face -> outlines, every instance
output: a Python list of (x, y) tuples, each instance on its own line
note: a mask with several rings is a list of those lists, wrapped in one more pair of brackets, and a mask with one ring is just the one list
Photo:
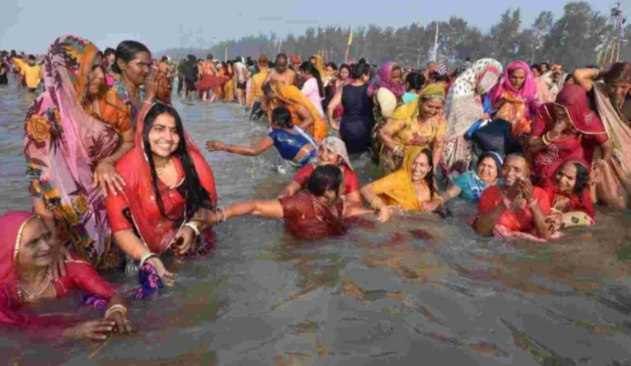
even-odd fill
[(497, 179), (498, 175), (498, 170), (494, 159), (490, 157), (487, 157), (481, 161), (478, 165), (477, 170), (477, 174), (479, 178), (483, 181), (487, 183), (492, 183)]
[(608, 85), (608, 90), (610, 97), (611, 97), (618, 102), (624, 101), (626, 97), (629, 93), (631, 89), (631, 83), (623, 82), (615, 82)]
[(97, 55), (92, 69), (89, 76), (88, 87), (88, 94), (91, 96), (95, 96), (99, 94), (103, 87), (105, 80), (105, 75), (103, 69), (103, 58), (101, 55)]
[(515, 69), (510, 73), (509, 78), (511, 83), (513, 87), (514, 88), (518, 90), (521, 89), (525, 81), (527, 75), (525, 70), (521, 69)]
[(541, 64), (541, 69), (542, 73), (546, 73), (549, 70), (548, 65), (544, 64)]
[(348, 69), (346, 68), (342, 68), (339, 72), (340, 79), (345, 80), (349, 78), (350, 74)]
[(335, 71), (332, 66), (327, 66), (326, 69), (326, 75), (330, 77), (334, 75), (335, 75)]
[(309, 60), (310, 63), (314, 65), (316, 64), (316, 59), (313, 57), (312, 56)]
[(430, 165), (426, 155), (420, 152), (415, 159), (412, 166), (412, 182), (416, 182), (420, 181), (426, 177), (430, 169)]
[(118, 59), (118, 65), (121, 70), (126, 77), (131, 81), (137, 85), (141, 85), (144, 83), (149, 71), (152, 64), (151, 55), (146, 52), (139, 52), (134, 59), (127, 64), (125, 64), (123, 60)]
[(402, 70), (400, 69), (394, 69), (391, 74), (390, 81), (395, 84), (399, 84), (402, 83)]
[(571, 122), (571, 119), (565, 107), (559, 104), (555, 104), (554, 106), (555, 116), (555, 122), (558, 123), (565, 122), (569, 126), (566, 132), (571, 133), (576, 133), (578, 132), (574, 127)]
[(523, 158), (519, 157), (509, 157), (505, 162), (503, 166), (502, 173), (505, 185), (510, 187), (522, 179), (528, 179), (529, 171), (526, 162)]
[(326, 200), (326, 203), (327, 207), (333, 207), (337, 202), (344, 194), (345, 186), (344, 177), (342, 174), (342, 179), (337, 191), (331, 190), (329, 190), (325, 191), (324, 195), (323, 195)]
[(109, 64), (113, 64), (115, 61), (115, 55), (116, 54), (112, 53), (107, 56), (108, 65)]
[(342, 159), (341, 157), (324, 146), (320, 146), (318, 150), (317, 159), (319, 165), (333, 165), (338, 166), (342, 164)]
[(164, 113), (156, 117), (148, 137), (152, 153), (156, 156), (162, 158), (169, 158), (178, 147), (180, 139), (176, 129), (176, 123), (174, 117), (168, 114)]
[(572, 193), (576, 184), (576, 180), (577, 170), (575, 165), (571, 163), (566, 163), (557, 171), (555, 177), (558, 188), (563, 192)]
[(30, 66), (34, 66), (36, 62), (35, 60), (30, 59), (29, 58), (28, 63)]
[(279, 73), (283, 73), (287, 70), (288, 66), (288, 62), (286, 58), (277, 58), (275, 66), (276, 71)]
[(534, 68), (530, 70), (532, 71), (534, 77), (536, 78), (540, 76), (541, 74), (538, 69)]
[(562, 71), (556, 70), (552, 72), (552, 79), (554, 82), (558, 82), (560, 80), (562, 73)]
[(422, 100), (420, 104), (421, 109), (420, 110), (421, 115), (428, 118), (434, 117), (443, 111), (444, 103), (441, 99), (435, 99)]
[(52, 262), (52, 249), (50, 242), (53, 236), (40, 218), (31, 218), (25, 226), (21, 236), (18, 258), (18, 266), (21, 268), (44, 268), (50, 266)]

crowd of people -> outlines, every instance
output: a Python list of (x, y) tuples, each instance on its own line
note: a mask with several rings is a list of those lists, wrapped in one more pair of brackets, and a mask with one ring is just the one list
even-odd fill
[[(0, 261), (0, 324), (49, 337), (104, 339), (110, 332), (133, 332), (124, 298), (98, 274), (115, 269), (137, 274), (140, 284), (134, 297), (142, 299), (176, 283), (176, 276), (165, 267), (164, 256), (171, 255), (181, 259), (206, 254), (214, 244), (212, 226), (237, 216), (254, 215), (284, 220), (288, 233), (304, 240), (344, 234), (346, 217), (375, 214), (379, 222), (395, 220), (398, 210), (449, 214), (445, 203), (458, 198), (478, 204), (478, 214), (470, 224), (479, 235), (545, 241), (558, 237), (567, 227), (595, 225), (596, 204), (626, 210), (631, 202), (631, 63), (618, 63), (605, 70), (589, 66), (566, 73), (561, 65), (529, 65), (516, 60), (505, 66), (491, 58), (467, 61), (450, 71), (446, 65), (431, 63), (423, 70), (413, 70), (389, 61), (376, 69), (363, 60), (338, 66), (316, 54), (304, 62), (296, 55), (278, 54), (272, 64), (266, 55), (220, 63), (211, 55), (200, 61), (194, 55), (175, 63), (166, 56), (157, 61), (144, 44), (128, 40), (102, 53), (91, 41), (75, 36), (59, 37), (42, 58), (3, 52), (0, 64), (0, 83), (7, 83), (11, 74), (36, 97), (25, 118), (24, 154), (33, 208), (31, 212), (12, 211), (1, 217)], [(255, 116), (269, 120), (269, 134), (254, 146), (232, 146), (216, 140), (208, 141), (205, 149), (249, 156), (258, 155), (274, 147), (282, 157), (296, 167), (296, 175), (280, 196), (219, 207), (213, 171), (188, 133), (178, 112), (171, 104), (174, 83), (177, 94), (190, 101), (236, 103)], [(61, 298), (75, 287), (86, 293), (85, 303), (106, 313), (98, 320), (72, 324), (67, 318), (39, 317), (28, 312), (28, 303)], [(362, 154), (370, 154), (382, 177), (361, 188), (351, 162)]]

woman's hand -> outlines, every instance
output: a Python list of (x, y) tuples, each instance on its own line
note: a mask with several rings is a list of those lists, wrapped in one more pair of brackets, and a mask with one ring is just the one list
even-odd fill
[(548, 230), (553, 233), (557, 231), (561, 228), (563, 219), (563, 217), (561, 213), (554, 213), (546, 218), (546, 223), (548, 227)]
[(192, 244), (196, 237), (196, 234), (193, 229), (185, 225), (179, 232), (176, 237), (175, 242), (174, 248), (176, 252), (176, 254), (181, 256), (186, 254), (191, 247)]
[(135, 332), (135, 328), (131, 325), (131, 321), (128, 318), (127, 314), (117, 311), (115, 311), (108, 316), (105, 320), (114, 321), (116, 325), (115, 324), (114, 332), (119, 333), (131, 333)]
[(67, 261), (71, 261), (72, 257), (70, 253), (66, 247), (61, 243), (56, 240), (52, 245), (52, 263), (49, 268), (49, 274), (55, 282), (60, 278), (66, 276), (65, 263)]
[(216, 140), (211, 140), (206, 143), (206, 147), (208, 151), (224, 151), (226, 147), (226, 146), (223, 142)]
[(604, 172), (606, 164), (603, 160), (597, 160), (592, 166), (589, 178), (589, 184), (592, 185), (597, 185), (601, 181), (604, 174)]
[(555, 138), (562, 134), (571, 127), (571, 125), (568, 120), (567, 118), (562, 118), (564, 119), (557, 120), (551, 132), (551, 133), (556, 136), (548, 136), (554, 138)]
[(151, 257), (145, 262), (152, 265), (156, 270), (158, 275), (163, 282), (166, 287), (173, 287), (175, 284), (175, 275), (172, 273), (166, 270), (161, 260), (157, 257)]
[(439, 208), (442, 205), (443, 201), (438, 199), (434, 199), (434, 200), (427, 202), (423, 203), (423, 206), (426, 212), (433, 212)]
[(379, 222), (383, 223), (389, 221), (389, 220), (391, 216), (390, 209), (386, 206), (379, 210), (378, 219)]
[(113, 163), (108, 160), (101, 160), (98, 164), (94, 172), (93, 179), (93, 188), (100, 189), (103, 195), (107, 197), (108, 188), (115, 196), (119, 193), (123, 193), (126, 184), (122, 176), (119, 175), (114, 166)]
[(88, 321), (80, 323), (73, 327), (66, 329), (63, 333), (65, 338), (78, 340), (82, 339), (86, 339), (94, 341), (102, 341), (106, 340), (108, 335), (112, 332), (116, 323), (112, 320), (97, 320), (95, 321)]
[(157, 76), (158, 72), (155, 68), (150, 68), (148, 75), (145, 80), (144, 88), (145, 94), (144, 102), (149, 103), (149, 104), (153, 103), (158, 92), (159, 86), (159, 79)]
[(338, 131), (339, 131), (340, 127), (340, 123), (333, 119), (330, 121), (330, 125), (333, 130)]
[(534, 198), (534, 188), (530, 179), (526, 178), (524, 178), (519, 182), (519, 186), (522, 193), (523, 193), (524, 197), (529, 204)]

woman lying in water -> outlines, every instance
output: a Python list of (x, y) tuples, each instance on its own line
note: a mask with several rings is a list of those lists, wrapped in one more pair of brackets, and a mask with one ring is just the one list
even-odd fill
[(361, 197), (359, 191), (359, 182), (357, 176), (352, 168), (344, 142), (340, 139), (336, 137), (327, 137), (319, 146), (317, 152), (317, 160), (301, 168), (298, 173), (294, 176), (293, 180), (286, 188), (283, 194), (279, 198), (290, 196), (294, 196), (306, 186), (310, 176), (318, 166), (329, 165), (333, 165), (339, 167), (342, 171), (344, 178), (344, 197), (347, 203), (354, 203), (361, 204)]
[(460, 197), (469, 201), (478, 202), (484, 190), (491, 186), (501, 183), (501, 174), (503, 161), (500, 155), (494, 152), (484, 152), (480, 157), (475, 171), (468, 171), (458, 176), (454, 181), (454, 185), (447, 190), (442, 196), (443, 201), (446, 202), (455, 197)]
[[(170, 250), (177, 256), (186, 256), (206, 253), (212, 244), (212, 233), (205, 224), (194, 218), (199, 209), (213, 209), (217, 198), (212, 170), (184, 129), (179, 115), (173, 107), (159, 103), (153, 105), (148, 100), (140, 114), (137, 127), (135, 148), (115, 165), (126, 184), (123, 194), (107, 196), (107, 211), (116, 242), (125, 253), (134, 260), (139, 261), (141, 281), (157, 274), (165, 286), (174, 286), (174, 275), (166, 270), (159, 256)], [(137, 298), (151, 294), (155, 288), (148, 288), (144, 294), (137, 294)]]
[[(50, 339), (60, 338), (73, 339), (105, 340), (112, 331), (124, 333), (133, 331), (123, 299), (107, 281), (100, 277), (90, 264), (75, 257), (65, 263), (66, 274), (54, 281), (49, 274), (49, 268), (53, 263), (52, 233), (40, 217), (27, 212), (13, 211), (0, 216), (0, 231), (2, 235), (0, 239), (0, 325), (20, 330), (41, 338)], [(79, 289), (90, 296), (86, 303), (98, 309), (107, 307), (104, 319), (74, 323), (66, 316), (36, 316), (24, 309), (30, 303), (58, 299), (69, 295), (73, 289)]]
[(431, 150), (415, 146), (409, 148), (405, 154), (401, 168), (395, 172), (361, 189), (362, 195), (372, 208), (379, 211), (379, 221), (384, 222), (390, 218), (389, 206), (396, 207), (411, 211), (420, 211), (433, 212), (441, 206), (443, 202), (435, 186), (434, 179), (434, 169)]
[(325, 165), (315, 168), (307, 184), (307, 190), (296, 195), (275, 200), (256, 200), (239, 203), (229, 206), (218, 212), (205, 211), (208, 216), (203, 220), (209, 222), (219, 222), (235, 216), (252, 215), (274, 218), (284, 219), (287, 231), (296, 238), (305, 239), (316, 239), (343, 234), (343, 218), (372, 213), (375, 211), (352, 205), (346, 205), (342, 199), (344, 189), (343, 174), (339, 167), (331, 165)]
[(314, 159), (317, 153), (316, 143), (311, 137), (300, 128), (293, 124), (290, 111), (284, 107), (278, 107), (273, 110), (271, 122), (272, 131), (255, 146), (241, 146), (227, 145), (220, 141), (216, 140), (212, 140), (207, 142), (206, 146), (208, 151), (224, 151), (240, 155), (251, 156), (257, 156), (268, 150), (273, 146), (277, 149), (282, 158), (298, 166), (304, 166)]

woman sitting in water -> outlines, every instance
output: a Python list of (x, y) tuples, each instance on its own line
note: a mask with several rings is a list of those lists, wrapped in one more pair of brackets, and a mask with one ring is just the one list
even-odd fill
[(311, 137), (300, 128), (293, 124), (290, 111), (284, 107), (278, 107), (273, 110), (271, 117), (271, 121), (272, 131), (255, 146), (243, 146), (227, 145), (220, 141), (216, 140), (212, 140), (207, 142), (206, 146), (209, 151), (224, 151), (240, 155), (251, 156), (257, 156), (267, 151), (273, 146), (277, 149), (282, 158), (298, 166), (303, 167), (315, 158), (317, 153), (316, 143)]
[(495, 185), (486, 189), (481, 196), (478, 207), (478, 215), (473, 225), (474, 229), (480, 234), (485, 236), (510, 237), (516, 237), (539, 241), (547, 241), (553, 233), (549, 230), (546, 220), (550, 213), (550, 203), (547, 194), (540, 188), (533, 186), (530, 180), (530, 170), (526, 160), (522, 155), (513, 154), (507, 156), (504, 162), (502, 172), (503, 182), (501, 186)]
[[(133, 331), (123, 299), (107, 281), (100, 277), (89, 263), (74, 258), (66, 262), (66, 273), (58, 279), (52, 279), (48, 272), (53, 263), (53, 252), (52, 233), (41, 218), (28, 212), (14, 211), (4, 214), (0, 219), (0, 231), (3, 235), (0, 239), (0, 325), (25, 331), (37, 337), (52, 339), (61, 337), (71, 339), (87, 339), (97, 341), (105, 340), (112, 331), (126, 333)], [(100, 310), (108, 307), (103, 320), (87, 321), (73, 324), (70, 318), (61, 315), (37, 316), (23, 309), (30, 303), (59, 299), (68, 295), (74, 289), (78, 289), (88, 294), (86, 303)]]
[(330, 165), (338, 166), (343, 171), (345, 189), (344, 190), (344, 197), (347, 203), (354, 203), (361, 204), (361, 197), (359, 191), (359, 182), (357, 176), (352, 168), (344, 142), (336, 137), (327, 137), (319, 146), (317, 152), (317, 160), (301, 168), (298, 173), (294, 176), (293, 180), (287, 187), (281, 197), (293, 196), (303, 189), (307, 184), (309, 178), (317, 166)]
[(496, 152), (485, 152), (479, 158), (476, 171), (468, 171), (458, 176), (454, 181), (454, 185), (447, 190), (442, 196), (443, 201), (446, 202), (455, 197), (460, 197), (469, 201), (478, 202), (484, 190), (497, 184), (501, 184), (502, 158)]
[(355, 205), (346, 205), (342, 197), (344, 188), (343, 175), (339, 167), (331, 165), (326, 165), (315, 168), (307, 184), (307, 190), (296, 195), (275, 200), (256, 200), (239, 203), (226, 207), (225, 210), (219, 209), (219, 213), (210, 211), (210, 217), (204, 221), (216, 222), (223, 221), (229, 218), (247, 214), (272, 218), (284, 219), (287, 231), (296, 238), (305, 239), (318, 239), (330, 236), (343, 234), (343, 218), (365, 214), (374, 212)]
[(171, 287), (174, 283), (174, 275), (166, 270), (160, 258), (163, 253), (171, 249), (177, 257), (206, 253), (212, 244), (212, 233), (205, 224), (193, 218), (200, 209), (213, 209), (217, 200), (213, 172), (194, 143), (185, 132), (179, 115), (173, 107), (159, 103), (154, 104), (147, 100), (138, 120), (135, 148), (116, 164), (116, 168), (126, 182), (123, 194), (107, 196), (107, 211), (117, 244), (132, 259), (140, 262), (141, 283), (145, 276), (157, 274), (164, 284)]
[(576, 160), (574, 161), (568, 161), (561, 165), (556, 172), (553, 180), (546, 181), (542, 187), (547, 194), (551, 203), (551, 208), (552, 214), (548, 217), (547, 221), (552, 232), (556, 231), (562, 228), (577, 226), (593, 226), (596, 213), (594, 209), (590, 194), (588, 185), (589, 177), (589, 171), (585, 162)]
[(395, 206), (406, 210), (432, 212), (438, 209), (443, 203), (434, 183), (434, 169), (431, 152), (418, 146), (407, 149), (401, 168), (395, 172), (363, 188), (361, 193), (365, 201), (370, 203), (371, 208), (380, 211), (379, 220), (383, 222), (388, 220), (390, 216), (388, 206)]

